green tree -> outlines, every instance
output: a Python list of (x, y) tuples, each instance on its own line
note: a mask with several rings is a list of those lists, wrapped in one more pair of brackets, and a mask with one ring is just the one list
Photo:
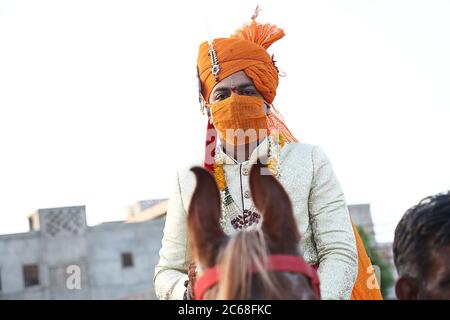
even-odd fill
[(379, 266), (380, 272), (380, 278), (381, 282), (380, 287), (383, 297), (386, 297), (390, 288), (393, 286), (394, 281), (390, 264), (385, 260), (377, 249), (375, 243), (375, 239), (366, 232), (363, 227), (357, 226), (357, 229), (362, 240), (364, 244), (367, 254), (371, 260), (373, 266)]

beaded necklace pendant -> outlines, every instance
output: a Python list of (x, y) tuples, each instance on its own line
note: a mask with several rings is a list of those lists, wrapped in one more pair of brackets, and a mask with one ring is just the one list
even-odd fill
[[(261, 215), (252, 204), (250, 208), (241, 210), (232, 197), (227, 184), (225, 174), (223, 167), (223, 162), (220, 155), (220, 150), (216, 150), (216, 156), (214, 170), (214, 176), (218, 184), (221, 196), (222, 215), (221, 220), (221, 225), (224, 230), (231, 232), (249, 228), (258, 225), (261, 220)], [(268, 167), (271, 172), (276, 178), (280, 178), (280, 172), (279, 155), (281, 149), (278, 136), (274, 135), (268, 135), (269, 150)], [(230, 225), (233, 229), (229, 228)]]

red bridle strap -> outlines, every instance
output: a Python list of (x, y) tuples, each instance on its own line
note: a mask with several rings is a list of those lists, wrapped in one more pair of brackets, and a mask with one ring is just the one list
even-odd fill
[[(280, 255), (271, 255), (267, 257), (267, 263), (264, 265), (264, 269), (268, 271), (273, 271), (290, 272), (302, 274), (308, 277), (317, 297), (320, 298), (320, 292), (319, 279), (316, 270), (305, 262), (303, 259), (298, 256), (288, 255)], [(203, 299), (205, 292), (218, 283), (220, 278), (220, 270), (219, 266), (215, 266), (208, 269), (195, 281), (194, 289), (195, 299), (199, 300)], [(253, 265), (251, 272), (256, 273), (258, 272), (257, 268)]]

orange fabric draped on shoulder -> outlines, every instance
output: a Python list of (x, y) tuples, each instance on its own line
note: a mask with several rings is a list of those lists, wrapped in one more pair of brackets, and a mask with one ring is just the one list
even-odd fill
[[(357, 278), (352, 291), (351, 298), (353, 300), (382, 300), (383, 298), (376, 279), (374, 275), (372, 264), (370, 259), (367, 255), (364, 245), (355, 226), (352, 224), (353, 229), (355, 236), (358, 255), (358, 271)], [(373, 287), (369, 289), (369, 283)]]

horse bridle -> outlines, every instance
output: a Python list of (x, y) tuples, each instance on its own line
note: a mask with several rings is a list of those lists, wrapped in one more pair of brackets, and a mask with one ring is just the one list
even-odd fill
[[(316, 270), (308, 264), (299, 256), (289, 255), (275, 254), (273, 255), (269, 255), (264, 261), (266, 262), (264, 266), (265, 270), (270, 271), (274, 271), (289, 272), (301, 274), (307, 277), (312, 287), (317, 298), (320, 299), (320, 282)], [(208, 269), (195, 281), (194, 288), (195, 300), (202, 300), (205, 293), (212, 287), (218, 284), (220, 277), (220, 267), (217, 265)], [(258, 272), (257, 268), (253, 266), (250, 273), (256, 273)]]

